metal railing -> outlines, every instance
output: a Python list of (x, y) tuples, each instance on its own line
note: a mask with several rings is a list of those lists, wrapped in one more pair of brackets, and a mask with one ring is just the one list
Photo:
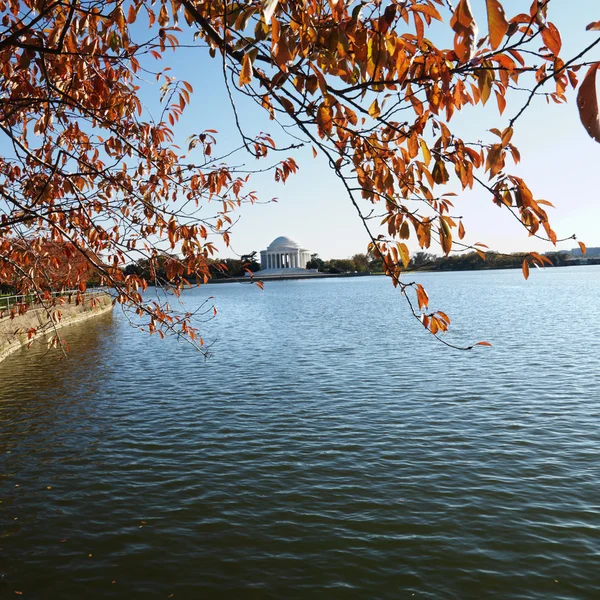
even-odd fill
[[(41, 299), (38, 295), (32, 294), (26, 295), (12, 295), (0, 296), (0, 318), (13, 307), (17, 305), (25, 305), (29, 308), (42, 307), (47, 300)], [(108, 293), (107, 288), (91, 288), (82, 293), (77, 290), (67, 290), (59, 292), (53, 292), (49, 295), (53, 298), (58, 298), (62, 297), (67, 298), (75, 297), (79, 294), (87, 298)]]

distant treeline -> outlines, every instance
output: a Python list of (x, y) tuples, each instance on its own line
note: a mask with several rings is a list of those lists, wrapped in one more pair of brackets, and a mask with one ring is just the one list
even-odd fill
[[(528, 253), (513, 253), (507, 254), (487, 251), (484, 258), (475, 252), (454, 254), (447, 257), (441, 257), (423, 252), (417, 252), (411, 260), (409, 268), (415, 270), (426, 270), (437, 271), (460, 270), (500, 269), (521, 268), (524, 259), (528, 257)], [(551, 261), (554, 266), (565, 266), (572, 257), (568, 254), (555, 252), (544, 255)]]
[(324, 260), (319, 258), (318, 254), (312, 254), (310, 260), (307, 264), (307, 269), (315, 269), (322, 273), (336, 274), (354, 272), (366, 272), (377, 273), (382, 272), (382, 260), (373, 258), (365, 254), (355, 254), (352, 258)]
[[(417, 252), (411, 259), (408, 270), (435, 271), (449, 271), (520, 268), (528, 253), (518, 253), (506, 254), (488, 251), (485, 255), (485, 259), (476, 252), (461, 253), (443, 257), (424, 252)], [(364, 254), (355, 254), (352, 258), (324, 260), (316, 254), (312, 254), (306, 269), (313, 269), (325, 274), (366, 273), (378, 274), (383, 272), (383, 260)], [(257, 252), (252, 252), (237, 259), (207, 259), (211, 279), (227, 279), (244, 277), (248, 271), (259, 273), (261, 266), (256, 259)], [(157, 259), (152, 270), (148, 260), (141, 260), (128, 266), (126, 272), (138, 275), (150, 282), (167, 280), (165, 265), (167, 261), (177, 257), (164, 256)], [(564, 266), (570, 264), (577, 264), (579, 258), (567, 253), (556, 252), (545, 254), (554, 266)], [(600, 263), (600, 257), (596, 260), (590, 259), (589, 264)]]
[[(474, 251), (465, 253), (456, 254), (446, 257), (418, 251), (412, 258), (409, 265), (409, 270), (439, 271), (520, 268), (524, 259), (528, 256), (527, 253), (516, 253), (506, 254), (487, 251), (484, 258)], [(356, 254), (350, 259), (335, 259), (324, 261), (314, 254), (306, 267), (316, 269), (324, 273), (337, 273), (360, 272), (381, 273), (383, 268), (381, 259), (372, 258), (364, 254)], [(554, 252), (545, 254), (554, 266), (564, 266), (575, 258), (570, 254)]]
[[(207, 259), (208, 266), (208, 270), (212, 279), (221, 279), (243, 277), (248, 271), (255, 272), (260, 270), (260, 265), (256, 259), (256, 251), (236, 259)], [(142, 259), (134, 263), (129, 264), (125, 269), (127, 274), (134, 274), (151, 283), (155, 282), (160, 283), (168, 280), (167, 271), (169, 262), (176, 261), (183, 264), (183, 262), (174, 255), (165, 254), (156, 258), (152, 263), (147, 259)], [(193, 281), (195, 277), (187, 277), (188, 280)]]

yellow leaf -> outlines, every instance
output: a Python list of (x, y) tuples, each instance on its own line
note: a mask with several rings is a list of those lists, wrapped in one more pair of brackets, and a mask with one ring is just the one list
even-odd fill
[(465, 232), (464, 227), (462, 222), (461, 220), (459, 224), (458, 233), (459, 239), (463, 239), (465, 235)]
[(240, 73), (239, 81), (239, 85), (243, 86), (251, 82), (253, 73), (252, 62), (249, 54), (245, 54), (243, 59), (242, 66)]
[(429, 149), (424, 139), (420, 139), (420, 144), (423, 156), (424, 161), (426, 166), (430, 166), (429, 165), (431, 161), (431, 154)]
[(398, 247), (400, 254), (401, 259), (405, 269), (409, 266), (410, 258), (409, 251), (407, 247), (404, 243), (399, 243)]
[(582, 242), (578, 242), (578, 244), (580, 248), (583, 255), (585, 255), (587, 250), (585, 244)]
[(595, 63), (589, 69), (580, 87), (577, 98), (577, 102), (581, 121), (589, 135), (596, 141), (600, 143), (600, 123), (598, 101), (596, 86), (596, 72), (600, 67), (600, 63)]
[(492, 89), (492, 85), (494, 80), (493, 72), (487, 69), (481, 69), (478, 73), (478, 85), (481, 95), (481, 99), (484, 105), (486, 104), (491, 94)]
[(452, 249), (452, 235), (450, 227), (444, 217), (440, 217), (440, 231), (439, 229), (440, 236), (440, 241), (442, 248), (447, 257)]
[(374, 118), (380, 117), (379, 116), (381, 112), (377, 98), (376, 98), (371, 105), (368, 110), (369, 115)]
[(492, 49), (495, 50), (499, 47), (507, 32), (509, 25), (506, 20), (503, 7), (499, 0), (486, 0), (487, 13), (488, 19), (489, 38)]

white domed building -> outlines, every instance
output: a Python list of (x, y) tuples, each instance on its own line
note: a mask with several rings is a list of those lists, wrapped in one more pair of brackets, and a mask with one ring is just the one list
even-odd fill
[(261, 262), (261, 267), (260, 275), (285, 275), (297, 273), (306, 273), (306, 265), (310, 259), (310, 251), (291, 238), (284, 236), (279, 236), (266, 249), (260, 252)]

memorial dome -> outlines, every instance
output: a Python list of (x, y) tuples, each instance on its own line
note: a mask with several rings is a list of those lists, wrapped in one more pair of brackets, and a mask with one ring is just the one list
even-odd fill
[(292, 248), (297, 249), (302, 249), (301, 245), (296, 241), (286, 236), (280, 236), (275, 238), (268, 247), (267, 250), (271, 251), (279, 249), (288, 249)]

